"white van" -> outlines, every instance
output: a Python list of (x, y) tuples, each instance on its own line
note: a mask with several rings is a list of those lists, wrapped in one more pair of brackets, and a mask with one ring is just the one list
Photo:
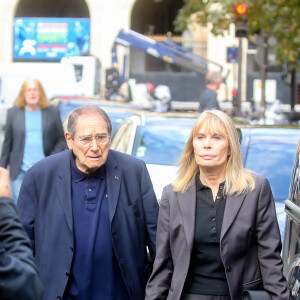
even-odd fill
[(6, 113), (8, 108), (12, 107), (17, 96), (24, 81), (29, 78), (36, 78), (41, 82), (49, 99), (59, 96), (93, 96), (100, 92), (100, 63), (93, 57), (73, 57), (68, 59), (63, 59), (62, 62), (53, 63), (39, 62), (24, 62), (4, 63), (0, 64), (0, 127), (4, 125), (6, 121)]

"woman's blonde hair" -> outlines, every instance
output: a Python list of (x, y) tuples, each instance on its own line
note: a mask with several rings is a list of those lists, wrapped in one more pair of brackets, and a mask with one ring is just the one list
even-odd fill
[(227, 160), (225, 179), (225, 186), (224, 193), (231, 195), (234, 194), (240, 194), (246, 191), (253, 190), (255, 186), (255, 182), (251, 172), (243, 167), (239, 140), (236, 128), (231, 118), (225, 113), (219, 110), (205, 110), (196, 121), (191, 132), (180, 159), (179, 162), (178, 176), (173, 185), (174, 192), (183, 192), (187, 190), (198, 171), (199, 167), (196, 162), (194, 153), (193, 142), (194, 138), (202, 127), (207, 133), (211, 134), (215, 133), (220, 134), (225, 134), (229, 141), (230, 153)]
[(36, 85), (39, 90), (40, 94), (39, 100), (38, 104), (41, 109), (45, 108), (49, 106), (49, 103), (42, 85), (39, 80), (35, 79), (27, 79), (22, 85), (22, 86), (18, 95), (14, 103), (14, 104), (20, 108), (24, 108), (26, 105), (25, 95), (25, 91), (28, 87), (29, 83), (32, 82)]

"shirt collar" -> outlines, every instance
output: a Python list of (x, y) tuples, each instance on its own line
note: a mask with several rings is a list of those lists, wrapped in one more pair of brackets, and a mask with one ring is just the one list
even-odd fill
[[(207, 186), (202, 183), (200, 179), (200, 175), (199, 177), (200, 173), (198, 172), (197, 171), (196, 178), (196, 190), (201, 190), (205, 188), (207, 188)], [(225, 183), (225, 181), (219, 184), (219, 190), (220, 188), (221, 186), (223, 190)]]
[(101, 179), (105, 179), (105, 175), (106, 173), (105, 169), (105, 165), (100, 166), (94, 173), (90, 174), (85, 173), (78, 169), (78, 167), (76, 166), (74, 154), (72, 154), (71, 157), (71, 173), (72, 179), (76, 182), (82, 181), (86, 179), (91, 177), (95, 177)]

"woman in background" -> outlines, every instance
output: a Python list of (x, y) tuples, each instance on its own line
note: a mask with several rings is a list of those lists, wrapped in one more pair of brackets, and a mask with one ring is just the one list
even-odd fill
[(243, 168), (238, 135), (234, 124), (229, 116), (218, 110), (207, 110), (202, 113), (195, 123), (180, 160), (178, 176), (174, 184), (164, 188), (160, 205), (157, 233), (157, 248), (153, 271), (146, 288), (146, 299), (191, 300), (242, 300), (244, 290), (266, 290), (273, 300), (285, 300), (290, 299), (286, 281), (282, 273), (281, 242), (272, 193), (268, 180)]
[(13, 200), (17, 202), (19, 192), (22, 181), (27, 170), (38, 161), (46, 156), (59, 152), (65, 149), (66, 145), (61, 119), (57, 107), (50, 106), (41, 83), (35, 79), (28, 79), (23, 84), (13, 107), (8, 110), (5, 128), (5, 134), (0, 162), (0, 166), (5, 168), (9, 167)]

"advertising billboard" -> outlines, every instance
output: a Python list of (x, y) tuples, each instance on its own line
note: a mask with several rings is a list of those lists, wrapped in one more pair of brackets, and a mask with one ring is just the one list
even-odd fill
[(80, 18), (14, 18), (14, 33), (13, 56), (15, 59), (34, 60), (59, 60), (64, 57), (87, 55), (90, 50), (90, 19)]

